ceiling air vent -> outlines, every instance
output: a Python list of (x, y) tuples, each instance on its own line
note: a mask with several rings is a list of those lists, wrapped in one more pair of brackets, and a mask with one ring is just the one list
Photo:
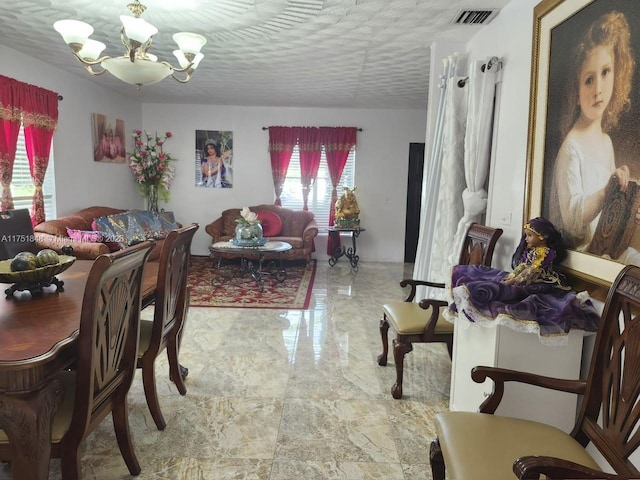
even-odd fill
[(452, 24), (469, 25), (484, 25), (489, 23), (498, 13), (498, 9), (485, 9), (481, 10), (462, 10), (458, 12), (451, 22)]

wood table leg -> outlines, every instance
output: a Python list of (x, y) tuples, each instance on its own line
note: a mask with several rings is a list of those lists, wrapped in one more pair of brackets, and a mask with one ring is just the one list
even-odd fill
[(53, 417), (64, 397), (64, 391), (60, 382), (54, 379), (40, 390), (22, 395), (0, 395), (0, 428), (5, 431), (11, 445), (13, 478), (17, 480), (48, 480), (48, 474), (51, 449), (51, 427)]

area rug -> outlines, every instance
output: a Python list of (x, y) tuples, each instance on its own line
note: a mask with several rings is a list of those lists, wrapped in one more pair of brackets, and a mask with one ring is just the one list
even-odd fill
[(212, 265), (211, 260), (207, 257), (194, 256), (190, 265), (188, 280), (190, 292), (190, 305), (200, 307), (252, 308), (273, 309), (294, 309), (303, 310), (308, 308), (316, 271), (316, 261), (312, 260), (311, 266), (307, 268), (305, 262), (287, 262), (283, 264), (286, 274), (285, 280), (280, 283), (271, 275), (264, 275), (264, 288), (261, 293), (256, 282), (248, 273), (243, 273), (239, 262), (226, 261), (218, 270), (218, 265)]

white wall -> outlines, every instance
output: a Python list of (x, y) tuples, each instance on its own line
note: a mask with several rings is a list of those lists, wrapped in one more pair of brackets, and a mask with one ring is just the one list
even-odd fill
[[(109, 119), (122, 118), (128, 131), (140, 127), (142, 123), (142, 110), (140, 104), (99, 86), (80, 75), (90, 76), (78, 65), (79, 76), (74, 75), (0, 45), (1, 74), (17, 80), (57, 92), (65, 98), (59, 102), (59, 119), (53, 142), (56, 182), (57, 214), (61, 216), (91, 205), (107, 205), (120, 208), (142, 208), (144, 204), (142, 197), (137, 192), (133, 178), (126, 163), (118, 164), (94, 162), (92, 148), (91, 113), (105, 114)], [(127, 150), (131, 149), (133, 140), (127, 135)], [(9, 61), (10, 57), (20, 61)]]
[[(496, 152), (495, 163), (491, 165), (493, 179), (486, 220), (487, 225), (503, 228), (505, 232), (499, 241), (493, 265), (503, 268), (509, 268), (512, 253), (520, 240), (524, 212), (527, 140), (533, 18), (533, 8), (539, 0), (511, 0), (488, 26), (480, 31), (468, 44), (469, 62), (493, 56), (501, 57), (503, 62), (501, 92), (501, 99), (497, 109), (499, 113), (497, 141), (494, 147)], [(510, 216), (510, 224), (501, 220)]]
[[(149, 131), (172, 132), (173, 136), (166, 146), (166, 150), (179, 159), (170, 201), (164, 208), (174, 211), (176, 218), (183, 223), (198, 222), (201, 226), (193, 242), (192, 252), (197, 255), (207, 254), (211, 239), (204, 231), (204, 227), (218, 217), (224, 209), (274, 202), (274, 195), (268, 147), (268, 131), (263, 131), (262, 126), (354, 126), (364, 129), (357, 134), (356, 174), (357, 197), (361, 211), (361, 225), (367, 230), (358, 238), (357, 251), (362, 261), (402, 262), (404, 255), (404, 239), (409, 143), (425, 143), (426, 112), (419, 110), (334, 109), (219, 106), (215, 105), (186, 105), (144, 104), (143, 108), (144, 128)], [(195, 130), (228, 130), (233, 132), (234, 154), (234, 184), (232, 189), (209, 189), (195, 186), (194, 173)], [(322, 232), (316, 244), (316, 259), (326, 259), (326, 232)]]

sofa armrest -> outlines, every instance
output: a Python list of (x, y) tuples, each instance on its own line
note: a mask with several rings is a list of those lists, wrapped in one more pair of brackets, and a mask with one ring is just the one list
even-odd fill
[(223, 233), (224, 221), (223, 217), (220, 217), (214, 221), (206, 226), (205, 229), (206, 233), (212, 237), (212, 243), (218, 242)]
[(61, 249), (65, 246), (71, 246), (74, 250), (74, 256), (78, 259), (87, 259), (91, 260), (96, 258), (100, 255), (106, 253), (110, 253), (110, 249), (106, 244), (102, 243), (78, 242), (66, 237), (37, 232), (35, 235), (36, 245), (38, 250), (47, 249), (51, 249), (60, 254), (62, 253)]
[(302, 235), (304, 248), (311, 248), (313, 244), (313, 240), (318, 234), (318, 227), (317, 223), (315, 219), (313, 219), (306, 225)]

